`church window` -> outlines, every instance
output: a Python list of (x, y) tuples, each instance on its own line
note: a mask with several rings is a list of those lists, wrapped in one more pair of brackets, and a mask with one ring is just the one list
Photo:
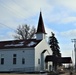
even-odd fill
[(40, 59), (38, 59), (38, 64), (40, 64)]
[(1, 54), (0, 64), (3, 65), (4, 63), (4, 54)]
[(16, 54), (13, 54), (13, 57), (16, 57)]
[(1, 65), (5, 64), (4, 63), (4, 58), (1, 58)]
[(22, 64), (25, 64), (25, 60), (26, 59), (22, 58)]
[(16, 54), (13, 54), (13, 64), (16, 64), (17, 56)]

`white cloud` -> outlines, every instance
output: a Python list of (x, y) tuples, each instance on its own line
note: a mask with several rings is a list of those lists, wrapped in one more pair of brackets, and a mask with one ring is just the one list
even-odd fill
[(76, 29), (71, 30), (65, 31), (60, 33), (61, 36), (68, 38), (76, 38)]
[(54, 32), (55, 34), (55, 31), (51, 29), (46, 27), (46, 32), (48, 37), (51, 36), (51, 32)]
[(62, 6), (65, 6), (63, 7), (70, 9), (68, 10), (76, 11), (76, 0), (57, 0), (56, 2)]
[[(7, 2), (6, 2), (2, 0), (0, 1), (0, 5), (1, 3), (0, 8), (1, 12), (0, 13), (1, 19), (0, 17), (0, 22), (3, 23), (4, 23), (9, 26), (10, 25), (12, 27), (14, 27), (15, 24), (15, 28), (18, 24), (19, 26), (20, 21), (22, 23), (25, 19), (25, 23), (28, 19), (28, 22), (30, 22), (30, 18), (35, 15), (38, 14), (39, 14), (41, 8), (42, 13), (43, 12), (45, 12), (45, 10), (49, 11), (49, 9), (52, 10), (52, 6), (50, 4), (49, 5), (47, 1), (39, 0), (38, 1), (34, 0), (30, 0), (30, 2), (27, 0), (15, 0), (17, 1), (14, 0), (10, 1), (12, 0), (7, 0)], [(19, 23), (16, 21), (19, 20)]]
[[(48, 5), (49, 4), (51, 4), (53, 6), (53, 10), (48, 12), (47, 13), (48, 14), (44, 16), (46, 16), (46, 20), (47, 18), (50, 23), (53, 22), (59, 24), (65, 24), (69, 23), (74, 22), (76, 21), (76, 14), (75, 16), (76, 10), (76, 3), (75, 5), (76, 1), (74, 0), (52, 0), (54, 1), (49, 1)], [(46, 14), (46, 13), (45, 13), (45, 14)]]
[[(64, 7), (64, 8), (68, 7), (65, 5), (71, 6), (70, 5), (72, 6), (73, 4), (74, 6), (75, 0), (71, 1), (73, 0), (70, 0), (68, 3), (68, 0), (57, 0), (51, 1), (37, 0), (39, 1), (34, 0), (30, 0), (30, 2), (27, 0), (18, 0), (14, 1), (16, 0), (9, 1), (11, 0), (7, 0), (7, 2), (3, 1), (0, 2), (0, 5), (2, 3), (4, 3), (4, 5), (2, 4), (2, 6), (0, 8), (2, 11), (0, 13), (1, 19), (0, 17), (0, 22), (2, 22), (3, 24), (3, 22), (9, 25), (10, 25), (10, 23), (10, 21), (12, 26), (16, 25), (15, 26), (16, 28), (17, 24), (18, 26), (20, 22), (18, 23), (17, 20), (22, 21), (21, 24), (23, 21), (21, 20), (25, 20), (25, 21), (29, 19), (28, 23), (29, 21), (30, 23), (30, 19), (31, 17), (39, 14), (40, 9), (41, 7), (42, 12), (44, 15), (45, 20), (46, 20), (51, 23), (51, 22), (58, 23), (65, 23), (74, 22), (76, 19), (76, 18), (72, 16), (70, 18), (70, 12), (69, 12), (64, 9), (62, 11), (61, 7), (62, 9), (62, 5), (65, 6), (67, 7)], [(13, 22), (15, 24), (13, 25), (12, 24)], [(76, 7), (75, 5), (74, 7)], [(9, 23), (7, 23), (8, 21)]]
[(1, 5), (3, 3), (5, 4), (2, 6), (7, 6), (5, 7), (6, 9), (6, 13), (8, 11), (14, 14), (13, 16), (16, 16), (17, 19), (17, 17), (20, 18), (18, 17), (22, 18), (19, 16), (24, 16), (22, 17), (27, 18), (34, 15), (35, 14), (40, 11), (41, 8), (42, 12), (44, 10), (45, 12), (45, 9), (48, 11), (50, 7), (50, 10), (52, 10), (52, 6), (47, 3), (47, 1), (41, 0), (35, 1), (37, 0), (30, 0), (30, 2), (27, 0), (21, 0), (23, 1), (17, 0), (16, 1), (14, 0), (11, 1), (9, 0), (6, 2), (2, 1)]
[(67, 17), (65, 18), (64, 18), (59, 22), (65, 24), (67, 23), (76, 22), (76, 17)]
[(68, 57), (66, 56), (71, 57), (72, 57), (72, 50), (61, 50), (62, 56), (63, 57)]
[(75, 53), (74, 52), (74, 45), (71, 41), (70, 39), (70, 42), (67, 43), (67, 42), (63, 44), (60, 44), (60, 50), (62, 54), (63, 57), (71, 57), (71, 58), (73, 61), (74, 64), (75, 55), (74, 57)]

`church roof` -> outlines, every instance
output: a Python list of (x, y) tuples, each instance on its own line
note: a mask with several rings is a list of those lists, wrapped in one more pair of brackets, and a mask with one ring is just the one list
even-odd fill
[(71, 57), (62, 57), (61, 60), (62, 63), (72, 63), (72, 61)]
[(72, 63), (72, 61), (71, 57), (60, 57), (62, 58), (55, 57), (51, 55), (47, 55), (45, 59), (45, 62), (51, 61), (65, 63), (63, 64), (67, 63), (65, 64), (69, 63)]
[(1, 41), (0, 44), (0, 49), (4, 49), (13, 48), (31, 48), (36, 46), (41, 40), (31, 39), (27, 40), (18, 40), (6, 41)]
[(40, 14), (38, 23), (37, 32), (35, 33), (46, 33), (45, 30), (45, 29), (42, 16), (41, 11)]

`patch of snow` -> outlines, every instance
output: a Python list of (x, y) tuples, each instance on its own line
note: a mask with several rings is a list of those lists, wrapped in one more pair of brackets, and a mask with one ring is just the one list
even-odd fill
[(23, 40), (22, 42), (18, 42), (21, 44), (25, 43), (24, 42)]
[(35, 42), (31, 42), (26, 46), (32, 46), (36, 44)]
[(14, 47), (19, 46), (23, 46), (25, 44), (9, 44), (5, 45), (5, 47), (16, 46)]

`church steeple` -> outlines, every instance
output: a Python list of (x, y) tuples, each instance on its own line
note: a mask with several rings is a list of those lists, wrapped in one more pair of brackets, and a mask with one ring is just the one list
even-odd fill
[(37, 32), (35, 33), (46, 33), (45, 30), (44, 24), (43, 21), (41, 11), (40, 14), (38, 23)]
[(36, 35), (37, 39), (40, 40), (45, 39), (45, 34), (46, 34), (44, 25), (42, 15), (42, 13), (40, 12), (38, 24)]

